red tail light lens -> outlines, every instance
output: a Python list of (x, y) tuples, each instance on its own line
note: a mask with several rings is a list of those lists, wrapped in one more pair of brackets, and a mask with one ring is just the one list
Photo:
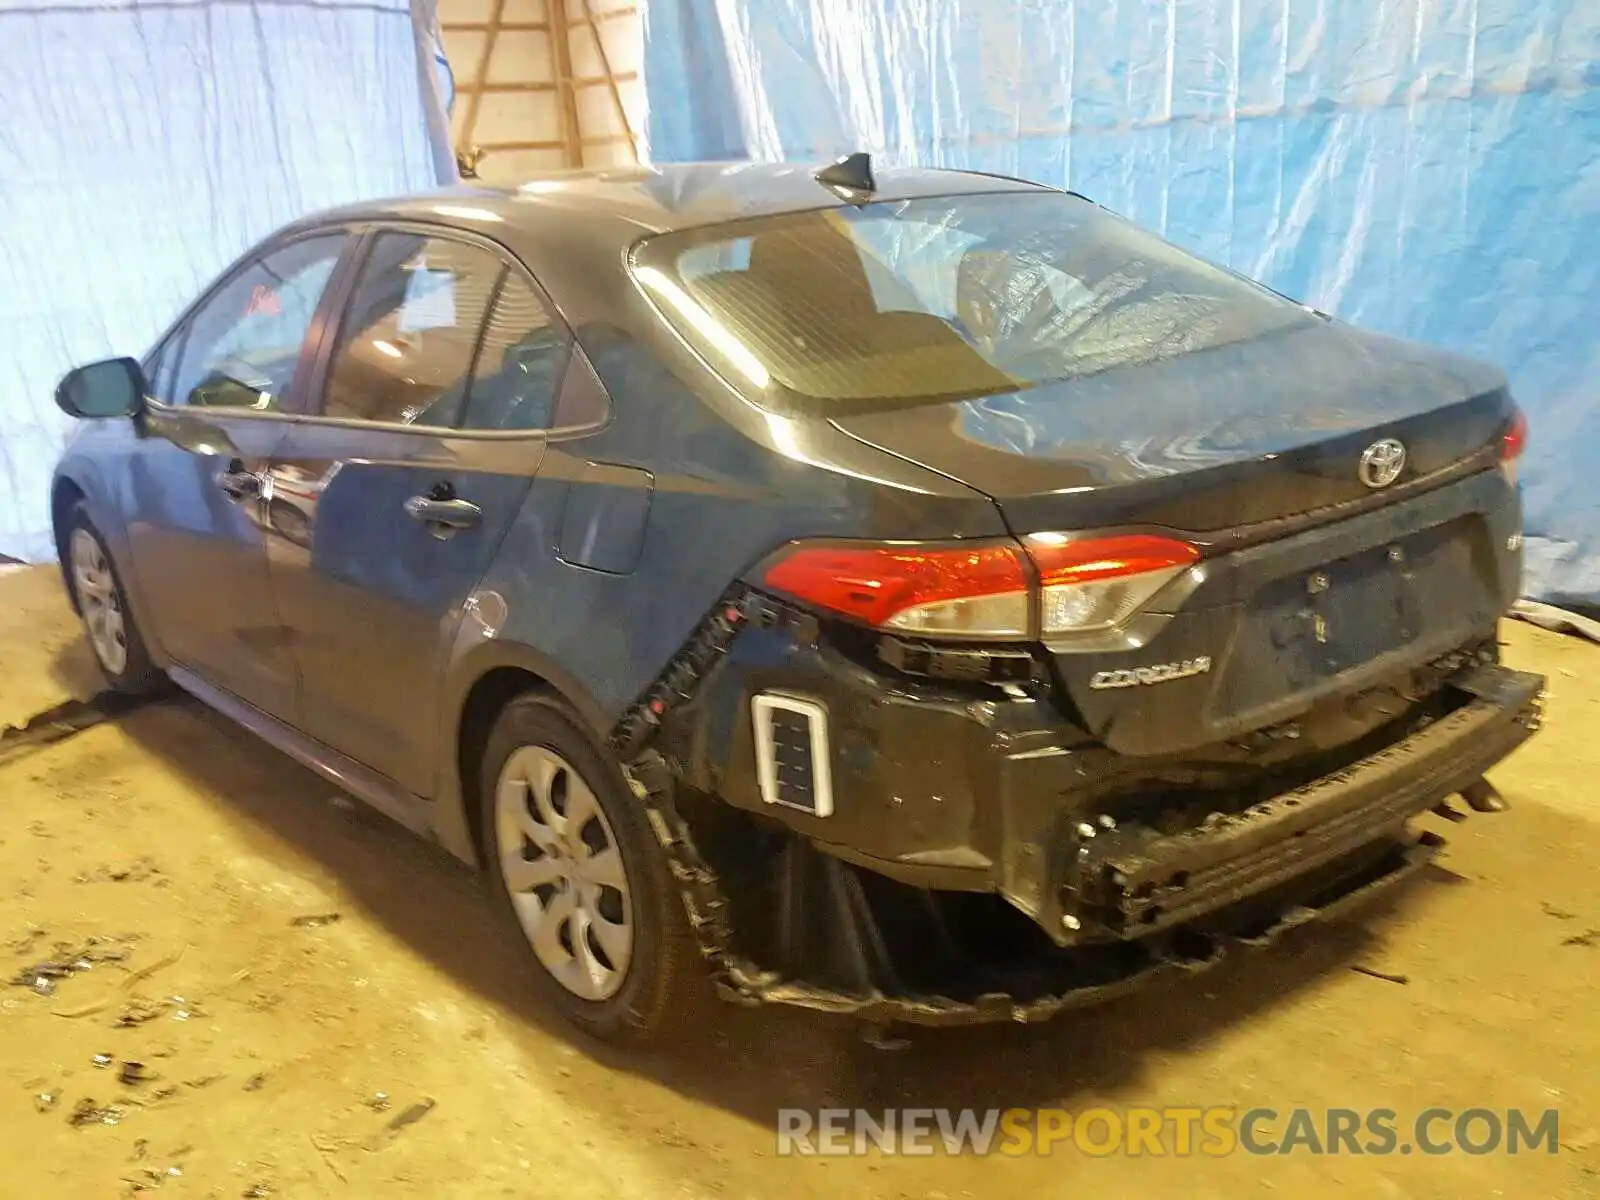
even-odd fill
[(765, 572), (765, 585), (817, 607), (877, 627), (936, 636), (983, 638), (1026, 638), (1029, 632), (1029, 578), (1017, 547), (1003, 543), (981, 543), (969, 545), (915, 546), (800, 546)]
[(1038, 567), (1042, 586), (1041, 625), (1044, 636), (1095, 632), (1114, 627), (1139, 610), (1181, 572), (1196, 564), (1200, 551), (1190, 543), (1146, 534), (1072, 541), (1058, 535), (1034, 534), (1025, 540), (1028, 552)]
[(961, 544), (864, 546), (801, 544), (766, 570), (764, 585), (816, 608), (883, 629), (934, 637), (1011, 640), (1091, 632), (1114, 626), (1130, 616), (1200, 556), (1195, 546), (1170, 539), (1143, 535), (1072, 541), (1063, 535), (1035, 534), (1024, 541), (1039, 579), (1039, 622), (1035, 625), (1033, 582), (1020, 546), (1010, 542)]
[(1525, 414), (1519, 409), (1514, 414), (1510, 424), (1501, 437), (1500, 457), (1503, 462), (1515, 461), (1522, 455), (1526, 446), (1528, 435), (1528, 424)]
[(1510, 423), (1500, 438), (1500, 470), (1508, 482), (1514, 485), (1518, 477), (1517, 464), (1525, 449), (1528, 437), (1528, 424), (1525, 414), (1519, 409), (1514, 412)]

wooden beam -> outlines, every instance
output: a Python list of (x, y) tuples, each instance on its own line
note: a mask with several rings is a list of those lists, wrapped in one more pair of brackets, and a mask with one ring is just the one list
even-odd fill
[[(618, 87), (618, 76), (613, 72), (610, 60), (592, 4), (592, 0), (581, 0), (602, 68), (603, 73), (617, 116), (621, 123), (635, 161), (639, 159), (638, 144)], [(565, 0), (554, 0), (564, 7)]]
[(558, 86), (555, 82), (545, 81), (532, 81), (528, 82), (505, 82), (461, 85), (457, 89), (458, 94), (473, 96), (485, 94), (547, 93), (556, 91)]
[[(484, 42), (473, 78), (474, 85), (481, 88), (486, 78), (499, 27), (503, 17), (506, 0), (494, 0)], [(476, 88), (466, 89), (458, 87), (456, 93), (468, 95), (468, 105), (462, 128), (460, 149), (470, 149), (481, 103), (481, 94)]]
[(478, 148), (487, 154), (508, 151), (563, 151), (567, 149), (566, 143), (558, 140), (548, 140), (544, 141), (516, 141), (479, 144)]
[(573, 77), (570, 39), (565, 0), (547, 0), (547, 14), (550, 18), (553, 66), (553, 73), (559, 87), (562, 129), (567, 148), (567, 165), (576, 169), (583, 165), (583, 150), (576, 96), (576, 82)]
[(487, 22), (446, 22), (441, 24), (441, 31), (445, 33), (458, 32), (466, 33), (507, 32), (547, 32), (551, 28), (547, 22), (502, 22), (497, 25)]

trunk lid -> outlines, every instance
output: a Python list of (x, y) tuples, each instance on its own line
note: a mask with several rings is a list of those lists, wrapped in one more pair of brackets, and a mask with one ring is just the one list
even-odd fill
[[(1167, 361), (982, 399), (837, 417), (834, 424), (854, 437), (967, 483), (993, 498), (1014, 534), (1140, 529), (1173, 531), (1206, 552), (1201, 569), (1176, 581), (1115, 638), (1050, 644), (1058, 684), (1093, 733), (1123, 753), (1158, 754), (1187, 750), (1290, 719), (1332, 696), (1359, 692), (1390, 681), (1484, 633), (1516, 595), (1521, 557), (1511, 537), (1521, 525), (1514, 487), (1493, 470), (1495, 440), (1513, 410), (1502, 375), (1469, 359), (1331, 323), (1320, 322)], [(1399, 478), (1379, 488), (1362, 481), (1362, 454), (1382, 438), (1398, 440), (1407, 452)]]

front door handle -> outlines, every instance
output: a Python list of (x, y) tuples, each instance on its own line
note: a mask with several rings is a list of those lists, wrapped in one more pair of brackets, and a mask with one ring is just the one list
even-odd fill
[(411, 496), (404, 505), (407, 514), (418, 520), (441, 529), (453, 530), (474, 527), (481, 521), (482, 511), (477, 505), (462, 499), (441, 499), (425, 494)]
[(262, 494), (263, 482), (259, 475), (245, 470), (240, 460), (233, 460), (216, 477), (217, 484), (230, 498), (237, 501), (249, 498), (258, 498)]

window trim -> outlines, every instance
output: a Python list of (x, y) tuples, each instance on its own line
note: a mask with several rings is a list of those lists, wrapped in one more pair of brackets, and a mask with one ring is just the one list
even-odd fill
[(385, 233), (406, 233), (468, 245), (489, 252), (501, 262), (501, 270), (474, 347), (471, 370), (475, 371), (493, 307), (511, 274), (517, 274), (532, 291), (553, 324), (567, 337), (568, 355), (556, 397), (557, 403), (583, 347), (550, 295), (515, 253), (498, 241), (458, 227), (412, 219), (376, 219), (358, 224), (348, 274), (340, 281), (336, 307), (321, 330), (306, 385), (307, 404), (294, 420), (309, 426), (352, 429), (446, 440), (483, 441), (554, 441), (587, 436), (607, 427), (614, 418), (614, 406), (607, 392), (604, 414), (597, 420), (574, 426), (555, 426), (540, 430), (491, 430), (431, 426), (322, 415), (327, 378), (356, 286), (376, 238)]
[[(250, 248), (231, 262), (167, 329), (140, 363), (147, 372), (149, 362), (172, 349), (179, 355), (173, 371), (180, 369), (194, 319), (221, 293), (261, 259), (303, 241), (337, 236), (344, 241), (302, 341), (283, 409), (271, 412), (242, 408), (220, 408), (204, 410), (213, 418), (277, 421), (295, 421), (303, 415), (305, 397), (309, 395), (308, 350), (320, 342), (330, 300), (343, 290), (352, 252), (359, 244), (358, 225), (343, 221), (274, 234)], [(157, 397), (145, 396), (146, 406), (163, 415), (180, 415), (198, 411), (183, 403), (171, 404)]]

